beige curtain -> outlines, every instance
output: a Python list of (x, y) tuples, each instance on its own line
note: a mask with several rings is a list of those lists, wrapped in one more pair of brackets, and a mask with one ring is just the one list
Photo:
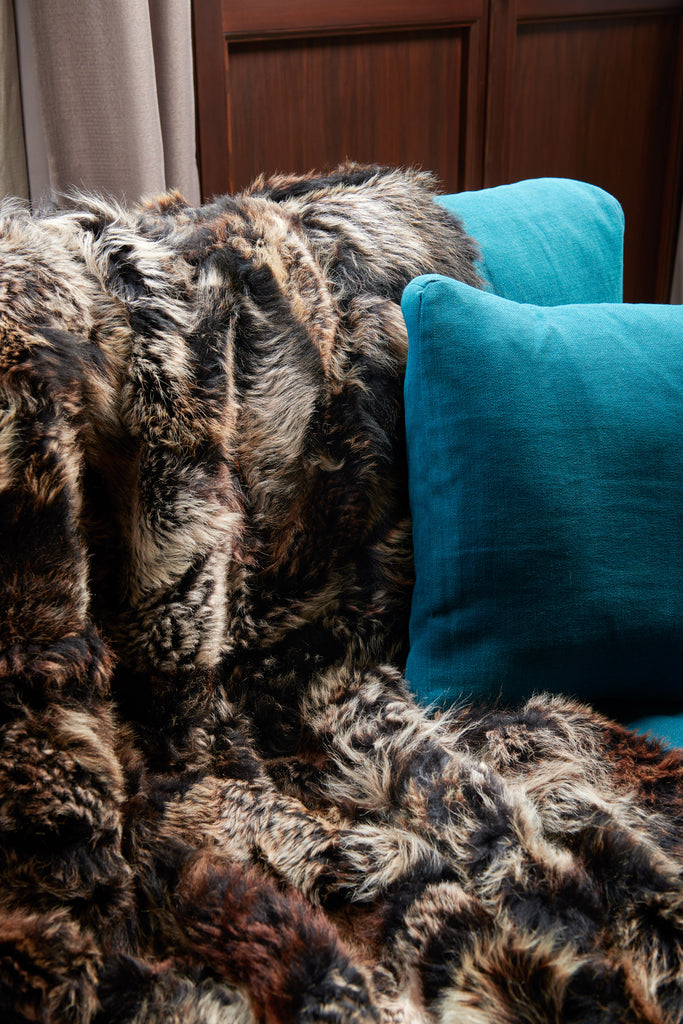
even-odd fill
[(24, 142), (20, 86), (13, 5), (11, 0), (0, 0), (0, 197), (8, 194), (28, 198), (28, 183)]
[(175, 187), (192, 203), (200, 201), (196, 157), (190, 0), (15, 0), (19, 22), (21, 5), (31, 45), (21, 49), (33, 63), (38, 107), (47, 158), (49, 192), (61, 194), (75, 188), (99, 192), (128, 202)]

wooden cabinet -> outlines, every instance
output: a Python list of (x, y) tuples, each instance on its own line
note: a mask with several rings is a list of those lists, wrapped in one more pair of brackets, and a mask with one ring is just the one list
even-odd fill
[(631, 301), (665, 301), (669, 295), (681, 191), (683, 8), (682, 3), (575, 0), (491, 0), (491, 55), (498, 55), (490, 82), (484, 182), (490, 184), (544, 175), (558, 175), (589, 181), (614, 194), (624, 206), (626, 221), (624, 296)]
[(237, 0), (197, 0), (194, 7), (202, 180), (205, 193), (239, 189), (260, 171), (317, 169), (346, 159), (394, 164), (417, 163), (438, 173), (448, 191), (481, 185), (485, 115), (488, 10), (486, 0), (395, 0), (391, 2), (308, 0)]
[(607, 0), (300, 0), (193, 0), (201, 177), (204, 196), (239, 189), (260, 172), (318, 169), (346, 159), (394, 164), (416, 164), (435, 171), (448, 193), (544, 175), (568, 176), (592, 182), (617, 195), (626, 213), (625, 297), (632, 301), (663, 301), (668, 297), (681, 196), (683, 65), (683, 2)]

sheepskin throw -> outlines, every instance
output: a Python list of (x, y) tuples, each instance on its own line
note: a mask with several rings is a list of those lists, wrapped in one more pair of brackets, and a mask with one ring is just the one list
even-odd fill
[(402, 677), (412, 572), (402, 413), (406, 335), (398, 304), (404, 285), (417, 274), (437, 271), (477, 285), (474, 244), (433, 198), (433, 182), (424, 174), (348, 165), (326, 176), (277, 177), (195, 210), (172, 194), (128, 212), (85, 197), (76, 209), (39, 217), (6, 207), (0, 230), (0, 1016), (2, 1024), (605, 1024), (678, 1024), (683, 1018), (682, 759), (568, 700), (538, 696), (519, 710), (462, 708), (433, 717), (415, 704)]

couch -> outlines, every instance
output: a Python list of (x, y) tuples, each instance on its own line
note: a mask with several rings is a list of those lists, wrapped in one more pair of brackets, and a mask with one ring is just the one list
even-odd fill
[(683, 744), (683, 461), (680, 454), (683, 312), (680, 307), (622, 305), (624, 218), (617, 200), (599, 188), (567, 179), (541, 179), (440, 198), (481, 245), (480, 271), (486, 283), (484, 292), (437, 275), (423, 276), (409, 284), (401, 301), (410, 339), (405, 394), (416, 578), (411, 614), (407, 677), (421, 700), (440, 704), (474, 697), (514, 702), (547, 688), (581, 697), (639, 731), (649, 732), (676, 746)]

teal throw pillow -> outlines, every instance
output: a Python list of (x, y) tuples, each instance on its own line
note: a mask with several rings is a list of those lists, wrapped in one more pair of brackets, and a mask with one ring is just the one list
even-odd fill
[(624, 217), (619, 201), (601, 189), (584, 182), (560, 178), (538, 178), (492, 188), (439, 197), (438, 201), (461, 218), (469, 234), (478, 241), (481, 252), (479, 271), (492, 292), (515, 301), (547, 305), (622, 301)]
[(644, 714), (638, 701), (671, 703), (683, 695), (683, 307), (609, 304), (546, 307), (519, 304), (432, 274), (415, 280), (406, 289), (401, 303), (410, 336), (405, 391), (410, 493), (413, 521), (416, 579), (410, 621), (410, 647), (406, 675), (419, 698), (429, 703), (491, 696), (512, 704), (538, 690), (554, 690), (623, 708), (622, 721)]

